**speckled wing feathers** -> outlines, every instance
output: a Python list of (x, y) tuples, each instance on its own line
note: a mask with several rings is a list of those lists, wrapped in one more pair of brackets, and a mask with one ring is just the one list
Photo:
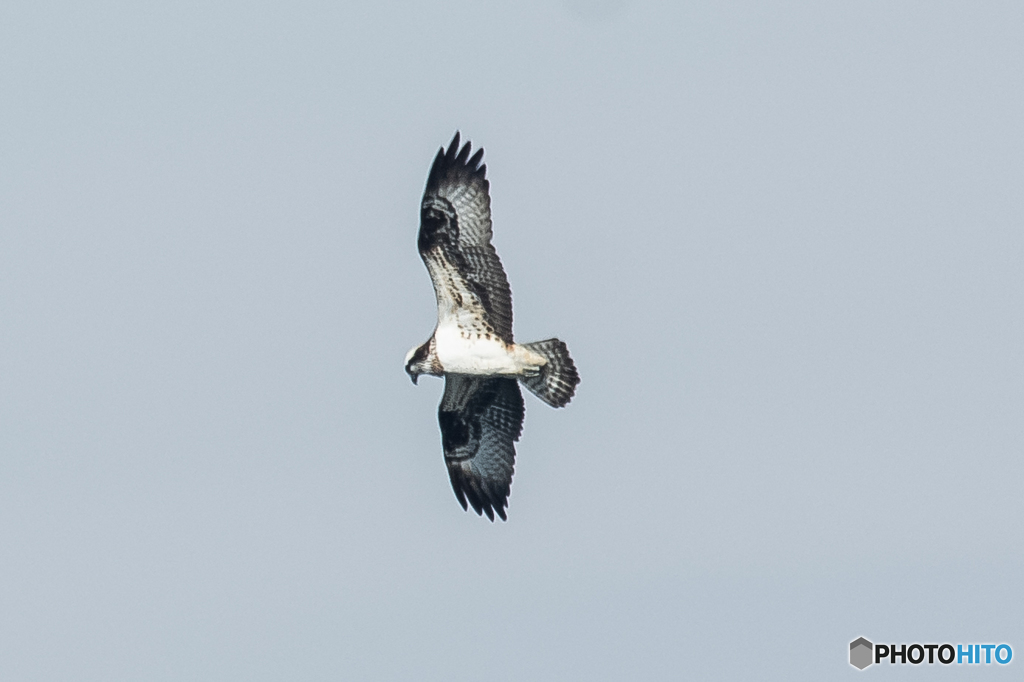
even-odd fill
[(522, 395), (515, 378), (481, 378), (462, 375), (447, 375), (445, 381), (445, 390), (438, 413), (445, 459), (453, 489), (462, 507), (472, 506), (478, 514), (485, 514), (493, 521), (495, 512), (502, 520), (506, 519), (506, 507), (514, 469), (515, 444), (521, 433), (525, 413)]
[[(481, 317), (501, 339), (509, 343), (513, 341), (511, 292), (502, 264), (491, 243), (492, 234), (489, 191), (485, 165), (481, 164), (483, 153), (482, 148), (470, 157), (471, 145), (469, 141), (459, 149), (460, 137), (457, 132), (447, 150), (440, 149), (430, 170), (421, 206), (421, 222), (418, 241), (419, 251), (430, 272), (439, 304), (439, 317), (448, 314), (456, 315), (468, 308)], [(445, 303), (455, 306), (448, 311)]]

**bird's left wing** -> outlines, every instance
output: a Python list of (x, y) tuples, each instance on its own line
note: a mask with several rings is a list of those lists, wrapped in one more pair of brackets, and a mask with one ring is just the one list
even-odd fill
[(467, 509), (467, 501), (479, 515), (485, 513), (493, 521), (495, 512), (503, 521), (514, 469), (515, 444), (521, 433), (524, 416), (523, 399), (516, 379), (505, 377), (484, 378), (461, 375), (447, 375), (444, 392), (438, 414), (445, 459), (453, 489), (463, 508)]

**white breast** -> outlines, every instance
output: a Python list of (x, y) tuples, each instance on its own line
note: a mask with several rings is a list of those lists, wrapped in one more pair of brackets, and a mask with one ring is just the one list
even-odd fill
[(489, 339), (482, 335), (478, 338), (476, 332), (467, 332), (454, 323), (445, 323), (439, 325), (434, 334), (436, 354), (445, 372), (449, 373), (479, 375), (517, 374), (520, 370), (503, 341), (493, 337)]

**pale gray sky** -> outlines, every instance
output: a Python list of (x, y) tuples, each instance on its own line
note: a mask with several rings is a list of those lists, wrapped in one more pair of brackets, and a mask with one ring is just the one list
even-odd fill
[[(848, 643), (860, 635), (877, 642), (1008, 642), (1024, 656), (1024, 317), (1024, 18), (1018, 2), (719, 3), (573, 2), (555, 3), (5, 2), (0, 7), (0, 678), (7, 680), (522, 680), (821, 679), (860, 674), (846, 663)], [(566, 339), (584, 378), (572, 405), (556, 412), (530, 396), (506, 524), (462, 512), (448, 484), (435, 416), (441, 381), (410, 383), (402, 368), (404, 352), (431, 334), (434, 296), (415, 246), (419, 200), (432, 156), (456, 131), (486, 149), (497, 245), (512, 283), (518, 339)], [(980, 679), (1001, 671), (959, 669)]]

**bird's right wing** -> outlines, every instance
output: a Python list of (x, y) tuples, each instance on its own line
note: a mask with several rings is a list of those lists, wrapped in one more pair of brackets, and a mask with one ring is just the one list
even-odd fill
[(453, 489), (463, 508), (467, 509), (467, 501), (479, 515), (484, 513), (493, 521), (495, 512), (503, 521), (514, 470), (515, 444), (521, 433), (525, 413), (523, 399), (516, 379), (505, 377), (474, 377), (463, 375), (447, 375), (444, 392), (438, 414), (445, 459)]
[(489, 186), (486, 176), (486, 165), (482, 165), (483, 148), (470, 157), (471, 144), (467, 143), (459, 149), (460, 135), (456, 133), (447, 150), (440, 149), (431, 167), (421, 205), (421, 222), (418, 239), (418, 248), (431, 276), (438, 304), (439, 323), (445, 323), (448, 318), (459, 317), (461, 327), (474, 327), (480, 320), (500, 338), (512, 343), (512, 307), (510, 287), (500, 260), (491, 242), (492, 237)]

